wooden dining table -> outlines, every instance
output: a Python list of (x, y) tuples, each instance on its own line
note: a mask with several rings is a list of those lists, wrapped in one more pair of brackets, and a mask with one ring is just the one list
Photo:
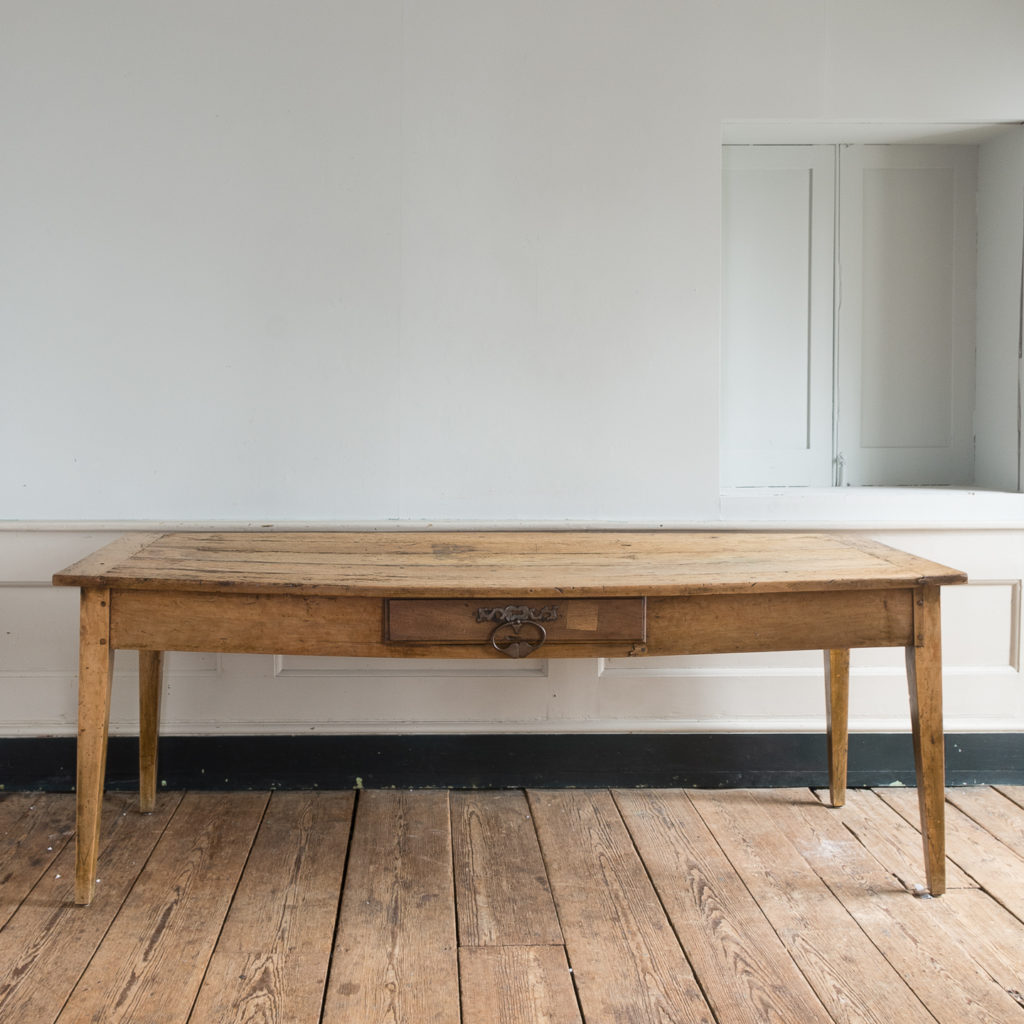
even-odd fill
[(826, 533), (636, 530), (358, 531), (354, 532), (187, 532), (128, 534), (54, 576), (55, 585), (81, 587), (78, 703), (76, 903), (92, 902), (96, 878), (114, 656), (119, 648), (139, 651), (140, 744), (140, 808), (152, 811), (156, 796), (159, 717), (164, 651), (416, 658), (611, 658), (816, 649), (824, 652), (825, 726), (831, 803), (845, 801), (850, 649), (867, 647), (904, 647), (927, 884), (933, 896), (945, 889), (944, 792), (940, 587), (967, 581), (964, 573), (856, 535)]

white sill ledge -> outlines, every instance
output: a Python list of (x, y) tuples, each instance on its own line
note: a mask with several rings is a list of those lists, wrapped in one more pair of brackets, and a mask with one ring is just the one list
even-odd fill
[(906, 487), (781, 488), (728, 488), (721, 492), (720, 509), (723, 525), (801, 528), (949, 528), (1024, 529), (1024, 494), (959, 488)]
[(657, 519), (596, 520), (581, 518), (534, 520), (432, 520), (386, 519), (369, 521), (273, 520), (0, 520), (0, 536), (6, 533), (123, 533), (135, 531), (186, 531), (237, 530), (262, 532), (316, 530), (448, 530), (455, 529), (500, 530), (634, 529), (643, 530), (846, 530), (953, 529), (1024, 530), (1024, 494), (958, 488), (876, 487), (816, 488), (729, 488), (720, 493), (717, 517), (705, 519), (677, 519), (670, 515)]

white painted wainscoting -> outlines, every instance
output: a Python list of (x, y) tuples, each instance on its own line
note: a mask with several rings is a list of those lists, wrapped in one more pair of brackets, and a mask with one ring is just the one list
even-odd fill
[[(821, 655), (804, 653), (638, 659), (531, 660), (523, 662), (456, 662), (171, 653), (167, 660), (163, 713), (164, 734), (201, 735), (528, 732), (816, 732), (824, 726)], [(1021, 590), (1024, 577), (1024, 528), (1000, 527), (862, 529), (863, 534), (969, 572), (970, 585), (945, 589), (943, 610), (946, 726), (949, 732), (1024, 731), (1024, 680), (1021, 675)], [(76, 723), (77, 591), (49, 585), (51, 574), (126, 531), (125, 523), (86, 528), (75, 525), (10, 524), (0, 532), (0, 737), (73, 735)], [(902, 651), (854, 651), (850, 725), (854, 730), (888, 732), (910, 729)], [(132, 734), (137, 728), (134, 653), (117, 653), (111, 729), (114, 734)]]

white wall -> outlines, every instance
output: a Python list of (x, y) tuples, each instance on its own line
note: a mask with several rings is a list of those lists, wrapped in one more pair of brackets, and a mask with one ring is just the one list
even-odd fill
[[(0, 127), (4, 139), (0, 335), (4, 349), (2, 429), (0, 515), (15, 519), (710, 518), (717, 513), (717, 379), (720, 128), (723, 119), (1007, 120), (1022, 117), (1024, 7), (1008, 2), (875, 2), (542, 2), (354, 0), (30, 3), (2, 0)], [(520, 437), (531, 444), (511, 457), (503, 442)]]
[[(69, 685), (67, 595), (9, 583), (42, 581), (86, 544), (86, 533), (38, 530), (40, 522), (172, 521), (539, 520), (714, 521), (721, 515), (717, 464), (721, 122), (726, 120), (1012, 121), (1024, 112), (1024, 6), (1008, 0), (875, 0), (852, 5), (836, 0), (680, 0), (516, 0), (296, 0), (187, 0), (171, 3), (0, 0), (0, 518), (27, 524), (6, 534), (4, 558), (31, 561), (29, 576), (3, 569), (5, 634), (36, 637), (27, 649), (4, 646), (5, 695), (0, 730), (66, 730), (66, 706), (51, 688)], [(248, 668), (232, 668), (213, 690), (208, 661), (185, 660), (167, 706), (183, 730), (210, 718), (230, 724)], [(565, 717), (567, 724), (624, 720), (619, 711), (589, 706), (600, 667), (589, 666)], [(697, 687), (701, 712), (726, 720), (730, 697), (717, 683)], [(536, 721), (537, 703), (481, 710), (484, 722)], [(639, 719), (653, 721), (694, 689), (676, 683)], [(464, 696), (459, 689), (436, 692), (431, 715), (448, 722)], [(275, 699), (257, 703), (266, 728), (288, 727)], [(311, 705), (348, 722), (334, 692)], [(384, 702), (354, 716), (372, 723)], [(766, 704), (756, 721), (775, 722)]]
[(1015, 126), (979, 148), (978, 235), (977, 372), (975, 477), (980, 486), (1009, 490), (1020, 489), (1020, 352), (1022, 309), (1022, 239), (1024, 235), (1024, 128)]

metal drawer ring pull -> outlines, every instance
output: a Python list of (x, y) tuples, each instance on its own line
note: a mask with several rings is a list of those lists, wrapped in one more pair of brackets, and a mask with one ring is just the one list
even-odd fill
[[(530, 620), (516, 620), (499, 623), (490, 634), (490, 642), (497, 651), (513, 658), (526, 657), (544, 644), (547, 634), (545, 628), (538, 622)], [(524, 629), (533, 631), (533, 635), (523, 636)]]

